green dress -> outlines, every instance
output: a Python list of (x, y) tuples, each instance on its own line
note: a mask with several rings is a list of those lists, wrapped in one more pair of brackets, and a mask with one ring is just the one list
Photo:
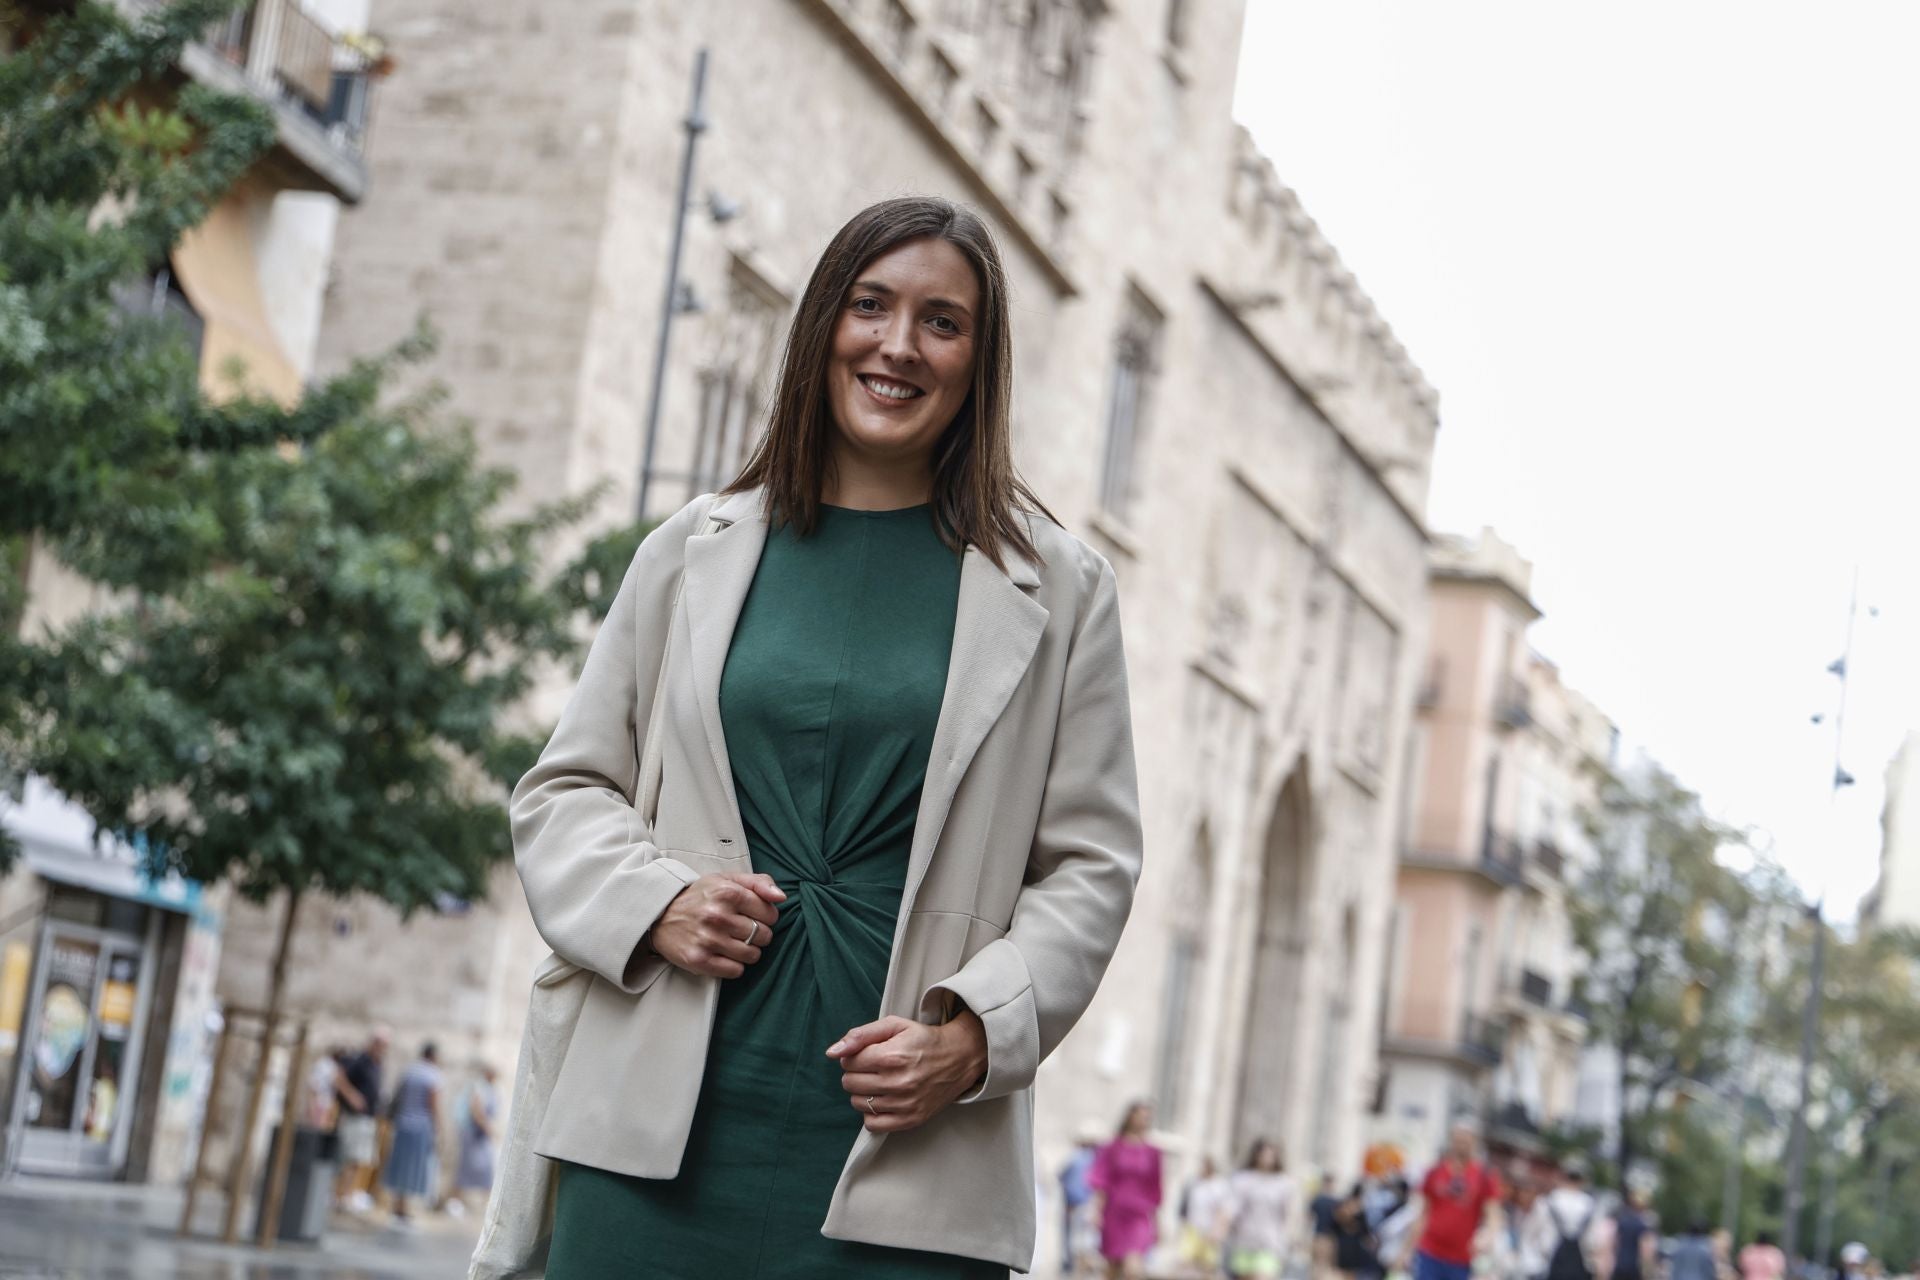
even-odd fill
[(740, 979), (723, 982), (702, 1089), (680, 1174), (672, 1180), (639, 1179), (575, 1165), (561, 1166), (549, 1280), (803, 1280), (853, 1276), (877, 1280), (1004, 1280), (1006, 1269), (976, 1260), (832, 1240), (820, 1234), (834, 1187), (862, 1123), (824, 1050), (845, 1032), (878, 1017), (925, 772), (945, 687), (958, 595), (960, 559), (938, 536), (930, 505), (878, 513), (825, 506), (815, 532), (804, 539), (785, 526), (772, 530), (735, 630), (720, 688), (722, 721), (752, 864), (788, 893), (772, 940)]

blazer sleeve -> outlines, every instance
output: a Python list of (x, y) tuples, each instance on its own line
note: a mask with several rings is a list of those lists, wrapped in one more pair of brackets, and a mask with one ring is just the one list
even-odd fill
[(1115, 580), (1111, 567), (1099, 559), (1097, 578), (1070, 640), (1058, 719), (1026, 876), (1007, 935), (981, 949), (952, 977), (929, 988), (952, 993), (983, 1020), (988, 1046), (988, 1072), (962, 1104), (1003, 1097), (1031, 1086), (1041, 1061), (1057, 1047), (1091, 1002), (1118, 943), (1130, 910), (1142, 860), (1142, 839), (1127, 683)]
[(515, 789), (509, 807), (516, 864), (536, 928), (558, 956), (592, 971), (629, 994), (637, 994), (663, 971), (664, 961), (636, 953), (641, 939), (668, 904), (698, 874), (679, 860), (662, 857), (646, 820), (636, 809), (642, 736), (649, 722), (689, 534), (704, 513), (704, 502), (695, 502), (660, 525), (644, 539), (593, 642), (577, 684), (544, 751)]

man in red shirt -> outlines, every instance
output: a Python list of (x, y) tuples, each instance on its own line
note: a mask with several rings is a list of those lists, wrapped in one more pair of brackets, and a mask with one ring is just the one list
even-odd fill
[(1421, 1186), (1422, 1210), (1409, 1236), (1414, 1239), (1413, 1280), (1470, 1280), (1474, 1241), (1488, 1205), (1498, 1203), (1505, 1193), (1496, 1172), (1475, 1158), (1478, 1138), (1472, 1125), (1458, 1121), (1451, 1130), (1448, 1148), (1427, 1174)]

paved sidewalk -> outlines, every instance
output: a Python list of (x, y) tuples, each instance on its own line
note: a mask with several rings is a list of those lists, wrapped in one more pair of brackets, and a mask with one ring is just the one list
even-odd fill
[[(36, 1178), (18, 1178), (0, 1183), (0, 1280), (457, 1280), (464, 1276), (476, 1223), (435, 1218), (413, 1231), (396, 1230), (381, 1220), (362, 1221), (337, 1217), (320, 1246), (283, 1245), (271, 1251), (175, 1237), (183, 1197), (178, 1190)], [(221, 1205), (216, 1194), (205, 1211), (195, 1213), (203, 1230), (217, 1231)]]

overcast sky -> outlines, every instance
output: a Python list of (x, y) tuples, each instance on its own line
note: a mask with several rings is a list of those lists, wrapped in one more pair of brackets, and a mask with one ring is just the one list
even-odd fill
[[(1541, 3), (1251, 0), (1236, 109), (1440, 393), (1442, 422), (1430, 514), (1435, 529), (1495, 528), (1534, 562), (1535, 647), (1726, 821), (1758, 829), (1797, 878), (1848, 916), (1876, 876), (1884, 767), (1906, 730), (1920, 727), (1920, 169), (1920, 5), (1901, 3)], [(1847, 716), (1846, 762), (1860, 784), (1829, 804), (1832, 734), (1808, 722), (1836, 693), (1823, 668), (1841, 652), (1854, 563), (1863, 596)]]

